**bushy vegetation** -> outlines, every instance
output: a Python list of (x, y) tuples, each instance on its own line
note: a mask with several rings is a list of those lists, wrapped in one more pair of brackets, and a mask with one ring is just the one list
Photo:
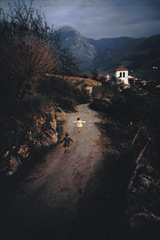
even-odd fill
[[(120, 213), (116, 221), (117, 215), (116, 215), (114, 221), (115, 225), (113, 235), (116, 228), (118, 233), (120, 234), (124, 233), (123, 239), (151, 239), (149, 238), (157, 239), (159, 232), (159, 210), (157, 207), (159, 204), (159, 196), (160, 192), (159, 183), (160, 164), (159, 159), (160, 152), (159, 148), (160, 142), (160, 128), (159, 124), (160, 118), (160, 111), (159, 106), (160, 100), (159, 89), (154, 85), (147, 85), (142, 88), (127, 89), (119, 92), (114, 89), (108, 89), (109, 95), (107, 91), (105, 98), (97, 99), (91, 104), (91, 107), (102, 112), (103, 121), (100, 125), (102, 132), (110, 138), (111, 144), (110, 146), (106, 146), (107, 152), (105, 161), (103, 165), (104, 183), (109, 175), (113, 182), (112, 190), (113, 190), (112, 200), (117, 199), (116, 205)], [(112, 209), (112, 216), (114, 219), (114, 209)], [(107, 165), (111, 163), (111, 167)]]
[[(159, 105), (160, 101), (159, 92), (159, 88), (154, 87), (144, 88), (148, 90), (144, 92), (136, 88), (123, 90), (122, 92), (117, 91), (114, 89), (112, 89), (109, 95), (107, 92), (105, 97), (100, 99), (96, 99), (91, 105), (94, 109), (99, 110), (107, 114), (111, 117), (113, 121), (117, 122), (117, 125), (132, 128), (133, 132), (133, 137), (136, 131), (140, 128), (142, 128), (141, 135), (143, 135), (143, 141), (146, 142), (150, 138), (150, 143), (152, 150), (154, 149), (155, 153), (154, 156), (157, 155), (157, 164), (159, 164), (158, 158), (159, 150), (158, 146), (160, 143), (160, 129), (159, 125), (160, 117)], [(105, 98), (109, 98), (106, 100)]]
[(68, 112), (75, 111), (74, 107), (75, 107), (76, 104), (81, 103), (85, 103), (89, 101), (89, 97), (86, 91), (81, 90), (75, 86), (77, 85), (73, 83), (69, 83), (69, 80), (68, 82), (66, 77), (66, 79), (64, 79), (61, 77), (48, 77), (48, 79), (42, 80), (37, 90), (40, 94), (45, 95), (47, 95), (49, 99), (53, 101), (55, 105), (57, 104), (63, 109)]
[[(37, 119), (49, 119), (51, 118), (49, 109), (59, 105), (66, 110), (70, 111), (74, 111), (74, 105), (80, 101), (85, 101), (85, 94), (80, 98), (80, 91), (76, 90), (75, 86), (72, 86), (64, 80), (54, 77), (55, 74), (77, 75), (80, 69), (76, 61), (66, 49), (62, 49), (59, 43), (59, 34), (53, 28), (48, 26), (44, 15), (40, 9), (34, 9), (32, 0), (29, 6), (22, 0), (18, 0), (10, 8), (10, 12), (8, 15), (1, 9), (0, 18), (0, 56), (0, 107), (1, 117), (0, 122), (1, 134), (0, 141), (1, 149), (0, 147), (1, 168), (6, 164), (4, 156), (7, 156), (9, 161), (10, 155), (16, 155), (20, 145), (27, 144), (31, 152), (35, 150), (34, 139), (40, 139), (40, 134), (35, 127)], [(50, 124), (45, 124), (46, 131)]]

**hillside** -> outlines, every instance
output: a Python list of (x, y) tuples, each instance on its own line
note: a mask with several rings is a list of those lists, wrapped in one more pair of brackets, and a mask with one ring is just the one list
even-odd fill
[(78, 60), (83, 67), (91, 67), (92, 61), (95, 58), (96, 54), (96, 49), (93, 44), (89, 43), (89, 41), (84, 37), (80, 34), (80, 32), (73, 28), (69, 27), (62, 27), (60, 30), (60, 42), (62, 46), (70, 50), (71, 52)]
[(152, 69), (153, 66), (157, 66), (160, 67), (160, 35), (156, 35), (143, 41), (143, 44), (142, 44), (138, 46), (137, 47), (134, 52), (133, 52), (125, 58), (124, 56), (124, 60), (128, 60), (130, 62), (129, 66), (131, 69), (135, 69), (139, 70), (144, 69)]
[(137, 39), (126, 37), (119, 37), (121, 38), (105, 39), (101, 39), (96, 41), (95, 45), (97, 49), (97, 55), (93, 61), (93, 65), (101, 71), (113, 72), (114, 69), (122, 65), (124, 65), (127, 67), (129, 67), (125, 64), (127, 63), (123, 64), (122, 63), (123, 58), (134, 52), (135, 48), (144, 42), (144, 38)]
[(58, 76), (58, 78), (66, 80), (68, 83), (76, 85), (77, 87), (81, 89), (82, 88), (86, 85), (89, 86), (99, 86), (103, 85), (99, 82), (89, 78), (76, 77), (70, 76), (66, 76), (56, 75), (57, 78)]
[(110, 38), (104, 38), (97, 40), (92, 39), (83, 37), (80, 32), (75, 29), (71, 27), (64, 27), (60, 29), (60, 38), (62, 46), (67, 47), (73, 55), (77, 58), (81, 65), (86, 71), (90, 72), (93, 67), (96, 67), (101, 73), (112, 72), (118, 67), (122, 65), (137, 72), (142, 70), (151, 69), (155, 65), (160, 65), (160, 59), (159, 61), (160, 51), (160, 35), (153, 36), (149, 38), (132, 38), (128, 37)]

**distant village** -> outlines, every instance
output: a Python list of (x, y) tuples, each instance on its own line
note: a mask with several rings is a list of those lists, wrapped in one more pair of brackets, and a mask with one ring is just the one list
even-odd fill
[[(98, 74), (95, 80), (108, 82), (112, 85), (117, 85), (119, 89), (120, 90), (132, 87), (136, 85), (140, 86), (144, 86), (148, 84), (148, 82), (144, 79), (142, 79), (129, 75), (129, 69), (128, 69), (125, 67), (120, 67), (115, 70), (115, 73), (111, 74), (107, 73), (108, 74)], [(91, 80), (93, 78), (93, 74), (89, 74), (88, 76)], [(153, 69), (157, 69), (159, 67), (153, 67)], [(156, 86), (159, 87), (160, 87), (160, 86)]]
[[(62, 78), (66, 80), (71, 83), (76, 84), (76, 86), (80, 89), (85, 89), (86, 92), (91, 96), (93, 92), (93, 87), (98, 87), (102, 86), (102, 84), (108, 83), (112, 86), (116, 85), (119, 91), (121, 91), (124, 89), (128, 89), (134, 87), (138, 87), (138, 89), (145, 93), (144, 87), (145, 88), (147, 87), (145, 86), (160, 88), (160, 86), (159, 81), (147, 81), (144, 79), (135, 77), (131, 75), (129, 75), (129, 71), (130, 70), (125, 67), (119, 67), (121, 68), (117, 68), (113, 74), (108, 74), (110, 73), (104, 74), (99, 74), (97, 70), (96, 69), (95, 73), (85, 74), (80, 77), (69, 76), (65, 76), (50, 74), (45, 74), (48, 76), (55, 76), (59, 78)], [(153, 67), (153, 69), (158, 69), (157, 67)], [(133, 73), (132, 69), (130, 72)]]
[[(124, 67), (120, 67), (115, 70), (115, 73), (111, 74), (107, 73), (106, 75), (104, 74), (98, 74), (97, 79), (98, 80), (102, 80), (106, 82), (110, 82), (113, 85), (118, 85), (119, 87), (119, 89), (124, 89), (129, 88), (137, 83), (141, 83), (142, 85), (146, 85), (147, 82), (144, 80), (134, 77), (130, 75), (129, 76), (129, 71), (128, 69)], [(89, 78), (91, 78), (94, 76), (91, 74), (90, 73)]]

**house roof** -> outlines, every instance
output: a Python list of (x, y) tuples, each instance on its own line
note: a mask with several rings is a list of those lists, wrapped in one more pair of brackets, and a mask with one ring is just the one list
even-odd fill
[(115, 74), (111, 74), (110, 77), (115, 77)]
[(128, 78), (129, 79), (135, 79), (133, 76), (129, 75)]
[(99, 74), (98, 77), (105, 77), (107, 76), (103, 74)]
[(118, 84), (121, 86), (130, 86), (130, 84), (122, 83)]
[(116, 71), (128, 71), (128, 69), (124, 67), (120, 67), (122, 68), (117, 68)]

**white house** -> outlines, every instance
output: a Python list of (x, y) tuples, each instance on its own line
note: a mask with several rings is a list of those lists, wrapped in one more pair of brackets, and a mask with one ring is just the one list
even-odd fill
[(115, 76), (116, 78), (121, 80), (124, 84), (129, 84), (128, 79), (128, 69), (124, 67), (122, 67), (115, 70)]
[(106, 77), (106, 81), (107, 83), (110, 79), (111, 78), (109, 73), (104, 77)]

